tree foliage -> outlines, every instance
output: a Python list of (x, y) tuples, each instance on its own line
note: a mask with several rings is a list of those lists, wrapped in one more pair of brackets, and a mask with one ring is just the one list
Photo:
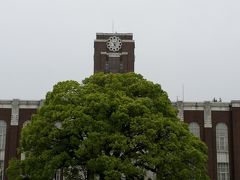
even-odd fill
[(12, 160), (8, 169), (8, 176), (10, 180), (18, 180), (28, 177), (33, 180), (52, 180), (56, 170), (60, 169), (64, 172), (64, 176), (69, 180), (80, 179), (92, 179), (94, 174), (98, 174), (100, 179), (113, 180), (118, 180), (124, 176), (128, 179), (139, 179), (144, 176), (147, 170), (151, 171), (157, 174), (157, 179), (175, 180), (184, 179), (190, 179), (201, 180), (208, 179), (206, 172), (206, 146), (189, 132), (187, 126), (177, 118), (176, 110), (173, 108), (166, 92), (162, 90), (159, 84), (155, 84), (146, 80), (142, 76), (133, 73), (123, 74), (107, 74), (99, 73), (85, 79), (81, 85), (75, 81), (68, 81), (60, 82), (54, 86), (53, 90), (47, 94), (44, 104), (39, 110), (37, 114), (33, 116), (32, 121), (22, 130), (21, 147), (20, 151), (25, 153), (25, 160)]

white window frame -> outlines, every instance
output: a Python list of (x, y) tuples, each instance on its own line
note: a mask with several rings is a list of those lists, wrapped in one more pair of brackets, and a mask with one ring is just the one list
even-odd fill
[[(24, 122), (22, 126), (22, 129), (26, 127), (31, 121), (32, 120), (28, 120)], [(25, 160), (26, 155), (24, 151), (23, 153), (22, 151), (20, 159), (23, 160)]]
[(217, 152), (228, 152), (228, 128), (226, 124), (222, 123), (218, 123), (216, 126), (216, 148)]
[(3, 180), (4, 176), (4, 168), (5, 154), (6, 138), (7, 124), (4, 120), (0, 120), (0, 157), (1, 155), (0, 160), (0, 180)]
[(229, 148), (228, 141), (228, 126), (224, 123), (221, 122), (216, 125), (216, 139), (217, 163), (217, 180), (229, 180), (230, 178), (229, 157), (229, 153), (228, 146)]
[(189, 123), (188, 127), (189, 125), (189, 131), (195, 136), (199, 138), (200, 138), (200, 127), (198, 123), (196, 122), (193, 122)]
[(230, 179), (229, 172), (229, 163), (217, 163), (217, 173), (218, 171), (217, 176), (218, 180), (228, 180)]

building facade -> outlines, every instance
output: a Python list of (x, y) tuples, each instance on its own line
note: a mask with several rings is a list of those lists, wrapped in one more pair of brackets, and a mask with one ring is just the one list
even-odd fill
[[(183, 102), (179, 101), (172, 104), (178, 109), (178, 115), (181, 121), (188, 123), (190, 131), (196, 136), (200, 138), (208, 147), (208, 173), (211, 179), (212, 180), (240, 180), (240, 105), (240, 101), (231, 101), (230, 103), (222, 102)], [(1, 100), (0, 103), (0, 174), (0, 180), (6, 180), (5, 170), (8, 165), (8, 161), (15, 157), (21, 158), (17, 152), (17, 148), (19, 144), (21, 130), (27, 122), (31, 120), (32, 115), (36, 113), (38, 108), (43, 104), (43, 100), (37, 101), (23, 101), (16, 99), (12, 100)]]
[[(232, 101), (228, 103), (224, 102), (184, 102), (179, 101), (172, 104), (178, 109), (179, 119), (187, 123), (191, 132), (205, 142), (208, 147), (208, 162), (207, 166), (209, 175), (212, 180), (240, 180), (240, 101)], [(0, 180), (7, 180), (5, 172), (8, 165), (9, 160), (15, 157), (21, 158), (17, 151), (21, 134), (21, 130), (27, 122), (31, 120), (32, 115), (36, 113), (38, 108), (43, 104), (43, 100), (35, 101), (24, 101), (16, 99), (11, 100), (0, 100)], [(111, 73), (121, 73), (134, 72), (134, 65), (135, 57), (134, 52), (135, 44), (132, 33), (97, 33), (94, 43), (94, 73), (100, 72)], [(150, 173), (151, 178), (155, 179), (154, 175)], [(62, 179), (61, 175), (55, 179)]]
[(178, 115), (181, 120), (189, 124), (189, 129), (194, 135), (198, 137), (204, 142), (205, 142), (208, 148), (208, 173), (211, 179), (212, 180), (239, 180), (240, 178), (240, 115), (240, 101), (231, 101), (230, 103), (218, 102), (204, 102), (179, 102), (173, 103), (178, 109), (179, 114)]
[(111, 73), (121, 73), (134, 72), (134, 68), (135, 54), (134, 56), (135, 43), (133, 39), (133, 34), (131, 33), (96, 33), (96, 38), (94, 42), (94, 73), (100, 72)]
[(44, 102), (42, 101), (21, 101), (17, 99), (13, 99), (15, 100), (0, 100), (0, 180), (6, 180), (6, 169), (8, 165), (9, 160), (15, 157), (20, 158), (20, 154), (17, 154), (17, 149), (19, 145), (20, 136), (21, 130), (25, 123), (26, 123), (30, 121), (33, 114), (37, 112), (38, 107)]

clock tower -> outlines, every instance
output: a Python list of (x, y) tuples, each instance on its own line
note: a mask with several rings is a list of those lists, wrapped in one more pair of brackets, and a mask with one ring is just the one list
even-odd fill
[(96, 38), (94, 42), (94, 73), (100, 72), (111, 73), (121, 73), (134, 72), (134, 63), (135, 57), (134, 53), (135, 43), (133, 39), (133, 34), (131, 33), (96, 33)]

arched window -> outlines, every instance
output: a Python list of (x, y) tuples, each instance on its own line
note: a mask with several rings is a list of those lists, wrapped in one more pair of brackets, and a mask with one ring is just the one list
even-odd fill
[[(24, 128), (32, 121), (28, 120), (24, 122), (22, 126), (22, 128)], [(22, 151), (20, 159), (23, 160), (25, 160), (25, 153), (23, 152)]]
[(199, 138), (200, 138), (200, 128), (199, 124), (195, 122), (191, 122), (189, 125), (189, 129), (192, 134)]
[(6, 136), (6, 128), (7, 126), (5, 121), (1, 120), (0, 121), (0, 180), (3, 180), (4, 174), (4, 168), (5, 152)]
[(222, 123), (218, 123), (216, 126), (216, 141), (217, 159), (217, 170), (218, 180), (228, 180), (230, 179), (229, 170), (229, 158), (228, 141), (228, 128), (226, 124)]

